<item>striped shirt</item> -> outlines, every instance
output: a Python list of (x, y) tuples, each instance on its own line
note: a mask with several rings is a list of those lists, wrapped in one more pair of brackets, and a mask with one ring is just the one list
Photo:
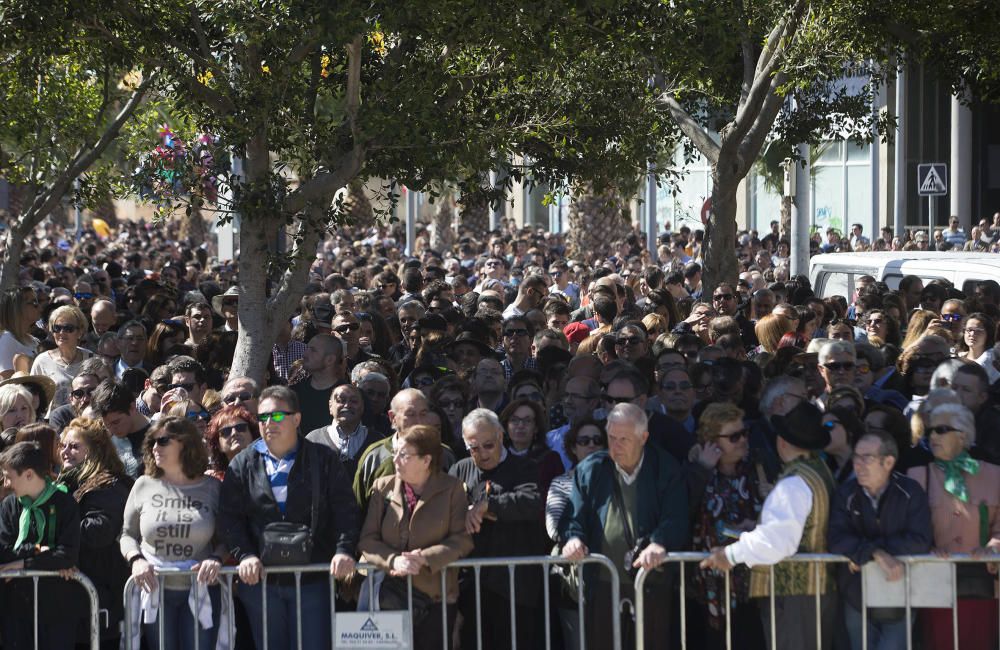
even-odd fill
[(280, 511), (284, 516), (286, 509), (286, 505), (288, 490), (288, 477), (294, 463), (297, 452), (297, 448), (279, 459), (272, 455), (262, 439), (258, 439), (254, 444), (254, 449), (264, 457), (265, 468), (273, 495)]

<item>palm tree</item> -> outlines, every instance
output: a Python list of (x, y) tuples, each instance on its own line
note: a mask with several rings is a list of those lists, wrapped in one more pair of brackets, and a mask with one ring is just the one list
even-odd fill
[(629, 205), (620, 192), (615, 189), (610, 189), (600, 193), (595, 192), (593, 186), (588, 186), (572, 198), (568, 213), (567, 253), (571, 257), (590, 261), (595, 257), (602, 257), (611, 253), (612, 242), (623, 240), (631, 231), (632, 227)]
[[(783, 196), (784, 190), (784, 161), (790, 157), (790, 151), (776, 141), (767, 146), (755, 165), (755, 172), (762, 180), (767, 190), (781, 197), (780, 210), (780, 229), (782, 233), (791, 233), (791, 209), (792, 197)], [(809, 147), (809, 162), (810, 184), (814, 181), (819, 170), (815, 165), (831, 146), (834, 142), (828, 141), (817, 145)]]

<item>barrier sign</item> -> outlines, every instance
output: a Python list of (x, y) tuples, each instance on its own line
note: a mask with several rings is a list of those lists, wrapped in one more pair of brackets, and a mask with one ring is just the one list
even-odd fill
[(411, 647), (408, 638), (408, 628), (407, 613), (402, 611), (385, 612), (337, 613), (335, 622), (336, 636), (334, 642), (334, 649), (397, 650), (407, 650)]

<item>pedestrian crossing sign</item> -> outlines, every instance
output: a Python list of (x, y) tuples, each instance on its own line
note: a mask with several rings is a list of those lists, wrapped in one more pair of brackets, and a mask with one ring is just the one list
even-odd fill
[(947, 165), (943, 163), (918, 164), (918, 194), (921, 196), (941, 196), (948, 194), (947, 173)]

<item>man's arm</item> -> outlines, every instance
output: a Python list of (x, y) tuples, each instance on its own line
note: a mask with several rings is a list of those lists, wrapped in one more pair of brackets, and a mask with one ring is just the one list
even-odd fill
[(793, 476), (779, 481), (765, 502), (758, 526), (752, 531), (742, 533), (738, 541), (724, 548), (726, 557), (733, 565), (743, 563), (749, 566), (775, 564), (795, 554), (801, 539), (805, 522), (811, 510), (812, 504), (812, 493), (805, 481), (799, 477)]

